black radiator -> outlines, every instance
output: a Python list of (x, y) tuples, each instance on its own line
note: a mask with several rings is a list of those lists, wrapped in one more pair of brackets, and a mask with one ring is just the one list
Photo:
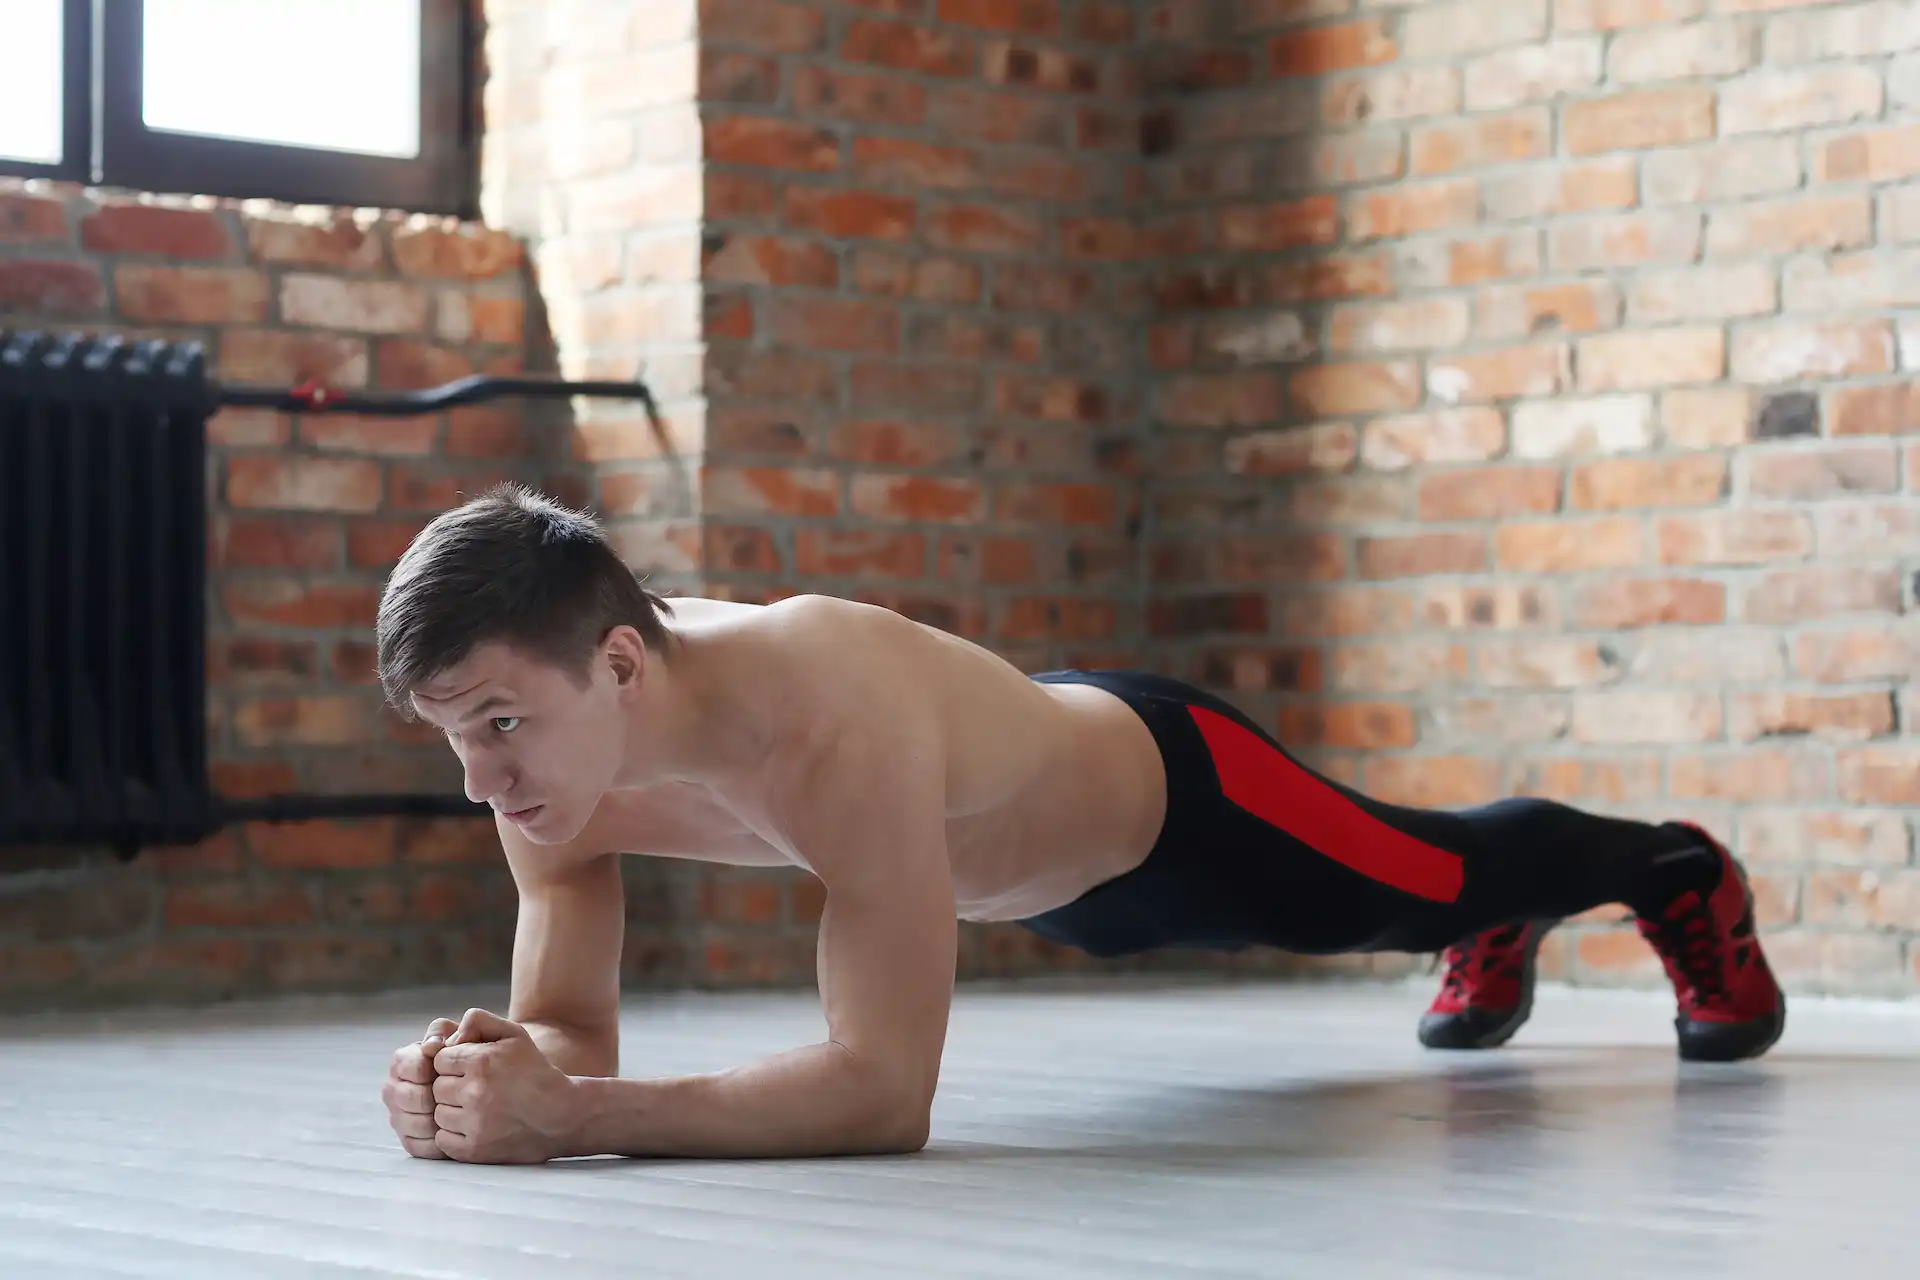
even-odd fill
[(211, 793), (207, 763), (206, 682), (207, 419), (223, 405), (255, 405), (302, 413), (418, 414), (505, 395), (634, 397), (642, 401), (658, 428), (657, 410), (643, 382), (566, 382), (533, 377), (471, 377), (424, 392), (371, 394), (314, 386), (279, 389), (224, 386), (211, 379), (201, 345), (86, 335), (0, 331), (0, 845), (107, 845), (127, 856), (145, 845), (192, 843), (234, 820), (482, 812), (460, 795), (275, 796), (228, 802)]

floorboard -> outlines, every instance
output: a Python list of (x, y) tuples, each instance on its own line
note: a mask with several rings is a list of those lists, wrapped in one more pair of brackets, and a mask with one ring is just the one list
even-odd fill
[[(517, 1169), (409, 1160), (392, 1140), (377, 1095), (388, 1054), (438, 1016), (502, 1004), (498, 991), (446, 990), (205, 1010), (0, 1019), (0, 1277), (603, 1277), (1101, 1277), (1424, 1277), (1916, 1275), (1920, 1266), (1910, 1195), (1920, 1178), (1920, 1006), (1796, 1001), (1786, 1037), (1765, 1061), (1737, 1066), (1683, 1066), (1673, 1057), (1670, 1002), (1651, 993), (1544, 990), (1533, 1021), (1510, 1047), (1490, 1054), (1429, 1054), (1411, 1036), (1425, 986), (1154, 985), (969, 987), (960, 993), (930, 1146), (916, 1157), (794, 1162), (570, 1161)], [(637, 996), (623, 1010), (623, 1064), (630, 1075), (706, 1070), (809, 1041), (823, 1030), (816, 1002), (801, 994)]]

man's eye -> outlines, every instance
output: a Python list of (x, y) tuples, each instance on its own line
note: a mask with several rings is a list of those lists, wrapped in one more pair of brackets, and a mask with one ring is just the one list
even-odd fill
[(511, 733), (519, 722), (520, 717), (495, 717), (492, 721), (493, 726), (499, 733)]

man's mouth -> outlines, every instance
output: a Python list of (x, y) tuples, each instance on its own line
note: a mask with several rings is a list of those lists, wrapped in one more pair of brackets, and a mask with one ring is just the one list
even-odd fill
[(502, 811), (509, 820), (518, 823), (523, 823), (533, 818), (544, 806), (539, 804), (521, 809), (508, 811)]

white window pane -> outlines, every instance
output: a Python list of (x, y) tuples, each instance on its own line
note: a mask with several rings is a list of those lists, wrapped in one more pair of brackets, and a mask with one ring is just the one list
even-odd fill
[(146, 0), (144, 28), (144, 123), (156, 130), (367, 154), (414, 158), (419, 151), (420, 51), (420, 0)]
[(63, 75), (62, 0), (0, 0), (0, 31), (5, 37), (4, 71), (0, 71), (0, 158), (47, 164), (58, 163), (63, 157)]

